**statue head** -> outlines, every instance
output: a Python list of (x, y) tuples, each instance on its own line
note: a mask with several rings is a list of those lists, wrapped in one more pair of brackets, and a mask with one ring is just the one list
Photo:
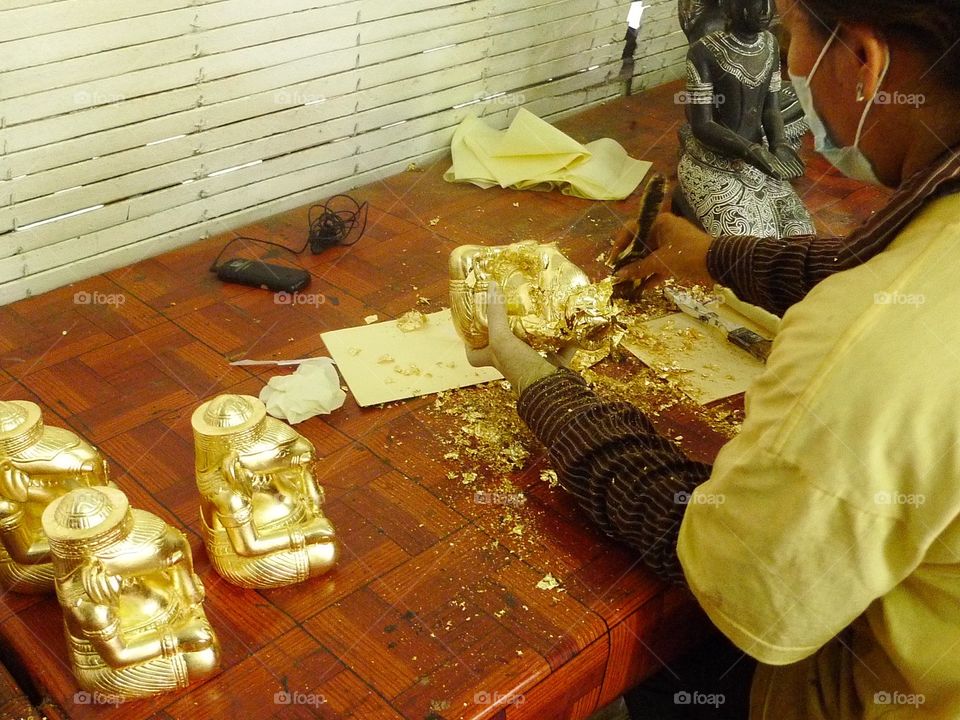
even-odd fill
[(67, 561), (87, 558), (108, 547), (125, 539), (133, 525), (133, 518), (126, 495), (118, 489), (108, 486), (75, 489), (50, 503), (44, 511), (42, 518), (43, 529), (49, 540), (50, 547), (55, 561)]
[(225, 452), (230, 449), (239, 450), (253, 445), (262, 437), (266, 426), (266, 409), (264, 403), (254, 396), (226, 394), (216, 397), (200, 405), (194, 412), (191, 420), (198, 452), (202, 450), (217, 452)]
[(0, 458), (15, 455), (39, 441), (43, 433), (43, 425), (41, 411), (37, 404), (27, 401), (15, 401), (0, 401)]
[(730, 21), (730, 28), (734, 33), (756, 34), (768, 28), (772, 20), (774, 12), (773, 0), (725, 0), (725, 8)]

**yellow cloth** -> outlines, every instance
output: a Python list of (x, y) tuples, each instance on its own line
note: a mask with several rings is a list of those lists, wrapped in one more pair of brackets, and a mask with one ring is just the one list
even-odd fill
[(960, 235), (960, 195), (940, 199), (924, 210), (886, 250), (863, 266), (825, 280), (785, 316), (766, 370), (747, 393), (747, 418), (741, 434), (721, 451), (709, 481), (694, 492), (681, 527), (678, 551), (691, 588), (714, 623), (742, 649), (761, 661), (752, 690), (752, 720), (955, 719), (960, 718), (960, 287), (956, 275)]
[(565, 194), (595, 200), (619, 200), (627, 197), (635, 190), (650, 168), (651, 163), (632, 159), (616, 141), (605, 138), (583, 145), (521, 107), (508, 130), (496, 131), (474, 115), (465, 118), (455, 132), (451, 147), (453, 164), (444, 177), (448, 182), (469, 182), (484, 188), (496, 186), (540, 190), (560, 189)]

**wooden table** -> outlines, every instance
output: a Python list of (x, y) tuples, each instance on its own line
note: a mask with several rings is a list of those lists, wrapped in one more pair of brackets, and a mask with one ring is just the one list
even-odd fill
[[(218, 283), (206, 269), (226, 238), (212, 239), (0, 310), (0, 397), (40, 402), (47, 424), (69, 426), (99, 446), (130, 501), (186, 531), (207, 590), (206, 610), (223, 646), (222, 672), (212, 680), (175, 693), (118, 707), (83, 700), (67, 665), (60, 611), (54, 598), (6, 595), (0, 601), (1, 653), (41, 711), (51, 718), (335, 718), (443, 720), (584, 718), (685, 649), (703, 630), (703, 620), (686, 591), (666, 587), (643, 568), (641, 555), (591, 530), (568, 496), (541, 483), (542, 453), (511, 481), (526, 494), (524, 537), (488, 521), (491, 509), (473, 502), (474, 488), (462, 489), (443, 441), (450, 424), (427, 398), (362, 410), (349, 398), (343, 410), (297, 427), (318, 446), (318, 475), (327, 492), (327, 510), (343, 545), (342, 563), (329, 576), (269, 593), (243, 590), (221, 580), (211, 568), (199, 535), (190, 413), (203, 400), (225, 391), (256, 394), (274, 372), (229, 367), (228, 359), (305, 357), (324, 354), (320, 332), (360, 324), (365, 316), (397, 317), (426, 296), (437, 309), (446, 303), (446, 259), (451, 249), (466, 242), (497, 244), (523, 239), (552, 240), (592, 272), (601, 271), (594, 260), (624, 218), (636, 211), (637, 195), (623, 203), (592, 203), (561, 196), (452, 186), (441, 181), (446, 162), (360, 189), (354, 195), (371, 202), (370, 227), (358, 245), (299, 258), (314, 276), (310, 291), (325, 294), (324, 305), (294, 307), (275, 303), (271, 293)], [(584, 114), (561, 125), (580, 140), (610, 135), (669, 175), (675, 162), (678, 110), (671, 101), (675, 86)], [(880, 199), (823, 172), (820, 182), (807, 185), (828, 223), (847, 226)], [(692, 455), (709, 461), (724, 440), (695, 418), (680, 414), (664, 420)], [(243, 230), (243, 234), (301, 245), (306, 225), (305, 208)], [(548, 572), (562, 582), (563, 592), (536, 588)], [(114, 303), (81, 303), (84, 297), (114, 298)]]

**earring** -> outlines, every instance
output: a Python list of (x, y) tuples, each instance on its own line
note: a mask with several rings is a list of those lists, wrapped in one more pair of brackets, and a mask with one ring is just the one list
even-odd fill
[(864, 89), (864, 85), (863, 81), (859, 81), (857, 85), (856, 90), (856, 102), (862, 102), (865, 100)]

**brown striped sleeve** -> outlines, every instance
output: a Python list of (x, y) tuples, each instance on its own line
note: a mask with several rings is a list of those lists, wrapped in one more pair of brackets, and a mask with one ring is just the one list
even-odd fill
[(798, 302), (819, 282), (834, 273), (846, 268), (840, 259), (846, 256), (843, 239), (811, 236), (801, 236), (788, 238), (722, 237), (712, 242), (707, 255), (708, 271), (718, 282), (732, 289), (739, 298), (782, 316), (790, 306)]
[(931, 199), (960, 191), (960, 154), (950, 150), (930, 166), (919, 171), (905, 181), (884, 206), (846, 238), (803, 236), (787, 238), (721, 237), (712, 242), (707, 254), (707, 270), (716, 281), (732, 289), (739, 298), (762, 307), (780, 316), (821, 281), (834, 274), (863, 264), (885, 249), (889, 244)]
[(563, 487), (572, 494), (591, 520), (607, 534), (636, 548), (645, 564), (663, 578), (675, 582), (685, 582), (676, 551), (679, 528), (690, 492), (710, 477), (710, 466), (690, 461), (672, 444), (658, 435), (649, 420), (635, 407), (626, 403), (603, 403), (587, 386), (583, 379), (570, 371), (561, 370), (525, 389), (518, 402), (519, 415), (547, 447)]

